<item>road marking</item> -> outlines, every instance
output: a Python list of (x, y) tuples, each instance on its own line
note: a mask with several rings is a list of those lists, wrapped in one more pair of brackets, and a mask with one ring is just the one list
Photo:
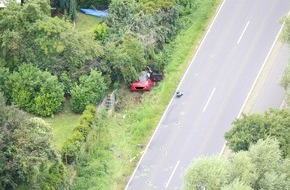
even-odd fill
[[(130, 184), (145, 155), (150, 145), (162, 123), (168, 111), (170, 106), (175, 98), (175, 94), (174, 94), (171, 99), (164, 112), (156, 128), (147, 145), (144, 151), (131, 176), (125, 188), (125, 190), (128, 190)], [(177, 88), (178, 89), (179, 89), (188, 72), (196, 57), (199, 51), (207, 36), (221, 10), (224, 5), (226, 1), (227, 0), (223, 0), (223, 1), (216, 14), (211, 24), (201, 42), (190, 63), (181, 80)]]
[(237, 42), (238, 45), (243, 36), (250, 22), (248, 21), (240, 37)]
[(166, 188), (168, 188), (170, 182), (178, 166), (180, 162), (179, 160), (177, 163), (178, 164), (176, 164), (174, 169), (166, 185)]
[(214, 93), (216, 89), (217, 88), (214, 88), (205, 106), (203, 110), (204, 113), (206, 109)]

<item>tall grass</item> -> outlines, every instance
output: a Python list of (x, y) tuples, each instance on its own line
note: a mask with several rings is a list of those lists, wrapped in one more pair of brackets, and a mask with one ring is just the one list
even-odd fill
[[(190, 60), (210, 20), (213, 15), (220, 0), (204, 0), (200, 2), (200, 7), (195, 13), (190, 16), (189, 20), (190, 26), (185, 29), (181, 30), (179, 35), (169, 44), (165, 46), (164, 51), (166, 56), (170, 56), (170, 62), (166, 65), (165, 72), (166, 78), (149, 93), (142, 93), (142, 103), (137, 106), (129, 101), (124, 111), (115, 114), (111, 117), (104, 120), (103, 127), (104, 131), (94, 131), (88, 136), (98, 136), (98, 138), (88, 139), (86, 144), (84, 145), (88, 151), (81, 152), (80, 158), (77, 164), (77, 176), (72, 189), (123, 189), (131, 174), (137, 162), (141, 156), (141, 152), (145, 147), (149, 139), (157, 125), (165, 109), (173, 95)], [(93, 143), (95, 139), (102, 144)]]

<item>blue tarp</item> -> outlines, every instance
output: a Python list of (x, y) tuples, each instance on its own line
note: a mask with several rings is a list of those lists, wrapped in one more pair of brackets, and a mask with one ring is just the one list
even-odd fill
[(101, 17), (102, 18), (107, 17), (108, 13), (105, 9), (105, 11), (90, 9), (80, 8), (80, 11), (85, 14), (97, 17)]

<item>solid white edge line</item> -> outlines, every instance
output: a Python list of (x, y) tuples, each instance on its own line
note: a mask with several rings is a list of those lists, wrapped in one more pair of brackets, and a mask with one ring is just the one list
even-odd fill
[(202, 40), (198, 48), (187, 69), (180, 82), (177, 88), (178, 89), (179, 89), (188, 72), (197, 55), (201, 47), (205, 40), (213, 25), (216, 19), (220, 12), (226, 1), (227, 0), (224, 0), (218, 10), (211, 24)]
[(203, 110), (204, 113), (206, 109), (214, 93), (216, 89), (217, 88), (214, 88), (209, 98), (208, 99), (208, 100)]
[[(150, 140), (145, 149), (144, 152), (141, 157), (132, 174), (125, 188), (125, 190), (127, 190), (134, 176), (142, 161), (153, 139), (161, 124), (164, 119), (165, 116), (168, 111), (169, 108), (172, 103), (175, 96), (175, 94), (174, 94), (171, 99), (164, 112), (153, 134), (150, 139)], [(186, 71), (177, 88), (178, 90), (181, 85), (191, 66), (196, 56), (199, 51), (199, 50), (208, 34), (213, 24), (221, 10), (223, 6), (226, 1), (227, 0), (223, 0), (223, 1), (216, 14), (210, 26), (200, 44)]]
[(167, 189), (173, 176), (180, 162), (179, 160), (175, 166), (174, 170), (173, 170), (169, 179), (167, 183), (166, 182), (166, 187)]
[[(242, 113), (249, 98), (254, 88), (254, 87), (256, 84), (258, 80), (258, 79), (262, 72), (274, 47), (283, 29), (285, 24), (285, 21), (284, 21), (274, 41), (264, 61), (262, 66), (259, 71), (258, 75), (257, 75), (255, 80), (245, 100), (239, 113), (237, 117), (237, 119), (239, 119)], [(219, 159), (221, 157), (226, 147), (227, 142), (226, 141), (219, 155)], [(290, 14), (290, 9), (287, 14), (286, 19)]]
[(244, 29), (237, 42), (238, 45), (241, 40), (250, 22), (248, 21)]

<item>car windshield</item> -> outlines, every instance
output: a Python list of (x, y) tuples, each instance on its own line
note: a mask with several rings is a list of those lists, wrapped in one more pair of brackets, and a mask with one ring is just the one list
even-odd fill
[(147, 81), (148, 77), (147, 79), (147, 75), (142, 75), (144, 76), (139, 76), (139, 80), (140, 82), (144, 82)]

